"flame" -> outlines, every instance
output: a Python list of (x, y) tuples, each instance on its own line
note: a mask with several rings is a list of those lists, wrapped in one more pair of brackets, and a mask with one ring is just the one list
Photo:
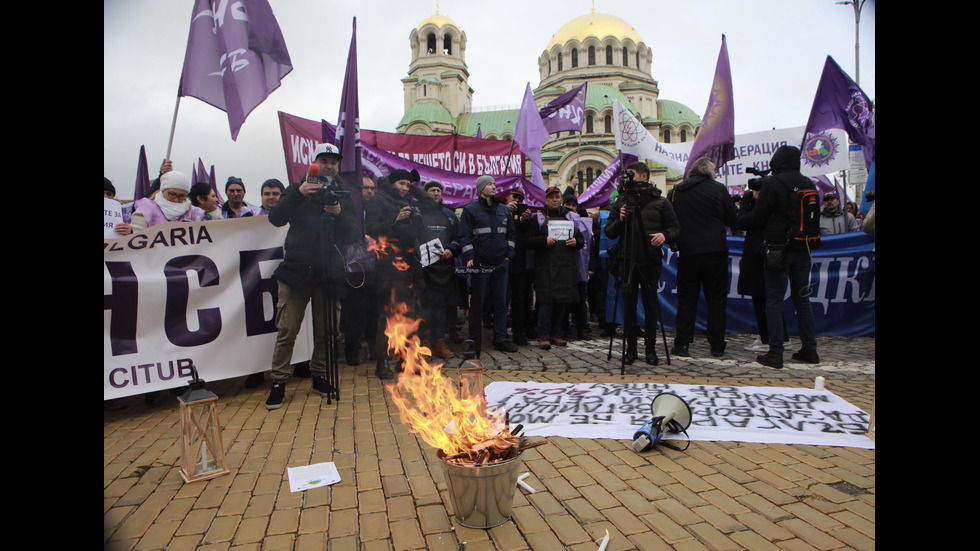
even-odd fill
[(399, 411), (401, 421), (428, 444), (443, 451), (447, 457), (464, 455), (473, 460), (485, 449), (490, 448), (503, 452), (519, 440), (505, 428), (502, 415), (494, 413), (486, 415), (486, 403), (481, 392), (466, 398), (458, 396), (455, 382), (441, 373), (442, 364), (429, 364), (424, 358), (432, 353), (429, 349), (421, 346), (416, 332), (422, 320), (412, 319), (406, 303), (396, 303), (389, 309), (386, 332), (389, 344), (388, 350), (403, 361), (403, 370), (395, 384), (385, 385)]

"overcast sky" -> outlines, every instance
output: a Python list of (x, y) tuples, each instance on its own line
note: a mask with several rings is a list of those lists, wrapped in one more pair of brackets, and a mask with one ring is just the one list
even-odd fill
[[(177, 170), (188, 173), (198, 157), (215, 166), (219, 183), (232, 174), (245, 179), (248, 202), (259, 203), (259, 184), (270, 176), (286, 180), (277, 110), (310, 119), (336, 122), (353, 17), (357, 16), (361, 128), (393, 132), (404, 112), (402, 78), (406, 76), (410, 59), (409, 34), (416, 25), (437, 10), (433, 0), (316, 0), (269, 0), (286, 40), (294, 68), (277, 90), (247, 118), (236, 143), (231, 140), (226, 114), (194, 98), (181, 99), (172, 156)], [(826, 55), (830, 55), (854, 78), (854, 8), (826, 0), (595, 0), (596, 12), (617, 15), (632, 24), (653, 53), (652, 77), (659, 82), (660, 98), (679, 101), (700, 114), (704, 113), (722, 35), (726, 33), (733, 77), (736, 134), (805, 125)], [(121, 199), (131, 198), (140, 145), (146, 145), (152, 178), (165, 155), (192, 11), (193, 0), (155, 2), (104, 0), (104, 175), (115, 182)], [(499, 0), (491, 2), (441, 0), (438, 11), (454, 20), (467, 35), (466, 57), (475, 110), (496, 106), (518, 107), (526, 84), (539, 85), (537, 60), (554, 33), (567, 22), (592, 10), (591, 0)], [(875, 4), (870, 0), (863, 9), (861, 24), (861, 87), (875, 100)]]

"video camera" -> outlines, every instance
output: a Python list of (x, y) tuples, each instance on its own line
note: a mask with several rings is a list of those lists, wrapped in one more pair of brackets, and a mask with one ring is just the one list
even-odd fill
[(771, 173), (771, 170), (760, 170), (753, 167), (747, 167), (745, 171), (758, 177), (756, 178), (752, 178), (748, 180), (748, 189), (755, 191), (760, 191), (762, 186), (763, 179)]

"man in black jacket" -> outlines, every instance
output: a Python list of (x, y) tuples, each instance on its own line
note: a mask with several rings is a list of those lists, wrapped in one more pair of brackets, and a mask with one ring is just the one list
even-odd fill
[(762, 229), (764, 242), (767, 249), (777, 249), (785, 247), (785, 263), (779, 267), (765, 267), (766, 313), (769, 336), (769, 353), (757, 357), (758, 363), (778, 369), (783, 367), (784, 335), (782, 309), (787, 282), (789, 280), (792, 301), (796, 310), (802, 349), (791, 356), (795, 361), (814, 364), (819, 363), (816, 341), (815, 324), (807, 290), (811, 266), (810, 252), (805, 241), (790, 239), (792, 202), (797, 189), (815, 189), (814, 184), (800, 173), (800, 150), (792, 146), (782, 146), (774, 154), (770, 163), (772, 174), (764, 180), (756, 201), (744, 205), (745, 212), (741, 215), (739, 225), (745, 229)]
[(642, 288), (645, 317), (646, 362), (650, 365), (656, 365), (660, 362), (656, 352), (656, 323), (659, 306), (658, 299), (659, 282), (662, 268), (663, 244), (673, 242), (680, 236), (680, 227), (670, 202), (661, 196), (661, 191), (649, 183), (649, 170), (644, 163), (639, 162), (626, 167), (635, 173), (636, 190), (626, 190), (618, 196), (610, 212), (605, 229), (606, 236), (611, 239), (623, 238), (619, 243), (609, 271), (623, 282), (625, 335), (627, 342), (627, 352), (623, 359), (626, 366), (634, 363), (637, 357), (637, 311), (638, 289)]
[(320, 175), (318, 179), (291, 184), (269, 216), (269, 222), (278, 227), (290, 224), (284, 246), (284, 259), (274, 273), (278, 283), (278, 296), (276, 322), (278, 333), (272, 359), (271, 372), (273, 384), (266, 406), (269, 410), (281, 408), (294, 345), (309, 302), (313, 300), (315, 338), (310, 370), (313, 376), (313, 388), (324, 396), (330, 392), (330, 386), (325, 379), (328, 349), (325, 334), (326, 323), (322, 316), (325, 310), (323, 291), (324, 285), (332, 285), (335, 291), (341, 292), (344, 284), (345, 266), (343, 256), (337, 251), (346, 251), (356, 236), (356, 221), (350, 204), (340, 201), (324, 205), (319, 191), (335, 179), (341, 156), (333, 144), (320, 144), (315, 153), (315, 163), (320, 166)]
[(726, 347), (725, 333), (727, 322), (728, 256), (726, 227), (735, 230), (736, 214), (734, 204), (724, 185), (714, 180), (715, 166), (709, 158), (699, 158), (693, 165), (687, 179), (672, 189), (668, 195), (683, 231), (678, 242), (679, 253), (677, 271), (678, 310), (676, 320), (677, 329), (673, 352), (676, 356), (689, 356), (688, 346), (693, 342), (698, 301), (702, 288), (708, 306), (707, 334), (712, 356), (721, 357)]

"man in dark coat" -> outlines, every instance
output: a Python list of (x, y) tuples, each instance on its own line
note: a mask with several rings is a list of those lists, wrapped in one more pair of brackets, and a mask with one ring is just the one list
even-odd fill
[(331, 144), (320, 144), (315, 153), (315, 163), (320, 166), (320, 179), (291, 184), (269, 216), (269, 222), (278, 227), (289, 224), (284, 246), (284, 259), (274, 273), (278, 283), (278, 296), (276, 322), (278, 333), (272, 360), (271, 371), (273, 385), (265, 406), (271, 410), (282, 406), (294, 344), (308, 304), (312, 299), (314, 320), (315, 338), (310, 370), (313, 376), (313, 389), (327, 396), (331, 387), (325, 379), (328, 349), (325, 333), (326, 324), (323, 315), (327, 307), (323, 293), (324, 284), (331, 285), (333, 290), (339, 293), (345, 286), (345, 261), (339, 251), (345, 251), (356, 238), (356, 222), (351, 205), (343, 200), (328, 205), (320, 203), (318, 192), (327, 184), (334, 182), (341, 157), (336, 147)]
[(657, 365), (659, 360), (656, 350), (656, 323), (659, 306), (658, 297), (659, 282), (662, 268), (663, 245), (675, 242), (680, 234), (678, 222), (670, 203), (661, 196), (660, 190), (649, 183), (649, 168), (641, 161), (627, 167), (633, 172), (636, 187), (626, 190), (618, 196), (610, 212), (605, 229), (606, 236), (611, 239), (620, 239), (614, 255), (610, 246), (610, 273), (620, 279), (625, 299), (624, 330), (628, 349), (622, 361), (627, 365), (634, 363), (637, 357), (637, 306), (639, 290), (642, 289), (642, 297), (645, 315), (646, 364)]
[(551, 345), (564, 346), (568, 343), (557, 335), (566, 305), (578, 299), (578, 250), (585, 246), (584, 238), (577, 227), (578, 215), (562, 206), (562, 193), (556, 186), (546, 190), (546, 206), (543, 212), (528, 220), (525, 244), (529, 250), (534, 250), (535, 278), (535, 289), (538, 307), (538, 330), (539, 348), (550, 349)]
[(757, 361), (763, 365), (779, 369), (783, 367), (784, 333), (782, 312), (787, 280), (790, 286), (790, 294), (796, 311), (802, 348), (791, 356), (796, 361), (814, 364), (819, 363), (813, 314), (807, 290), (809, 284), (811, 265), (810, 252), (805, 241), (790, 239), (790, 231), (793, 224), (791, 216), (791, 205), (798, 189), (815, 189), (814, 183), (800, 173), (800, 150), (792, 146), (782, 146), (774, 154), (770, 163), (772, 174), (764, 180), (756, 202), (745, 205), (739, 225), (747, 229), (761, 229), (766, 249), (785, 248), (785, 261), (781, 266), (765, 268), (766, 313), (769, 336), (769, 350), (767, 354), (758, 356)]
[(679, 253), (677, 271), (678, 307), (676, 321), (677, 329), (673, 352), (676, 356), (689, 356), (688, 346), (693, 342), (698, 301), (702, 286), (708, 309), (707, 334), (712, 356), (721, 357), (726, 347), (725, 335), (727, 322), (728, 262), (727, 234), (726, 227), (735, 230), (736, 214), (734, 204), (724, 185), (714, 180), (715, 166), (709, 158), (699, 158), (693, 165), (687, 179), (673, 188), (668, 195), (683, 231), (678, 242)]

